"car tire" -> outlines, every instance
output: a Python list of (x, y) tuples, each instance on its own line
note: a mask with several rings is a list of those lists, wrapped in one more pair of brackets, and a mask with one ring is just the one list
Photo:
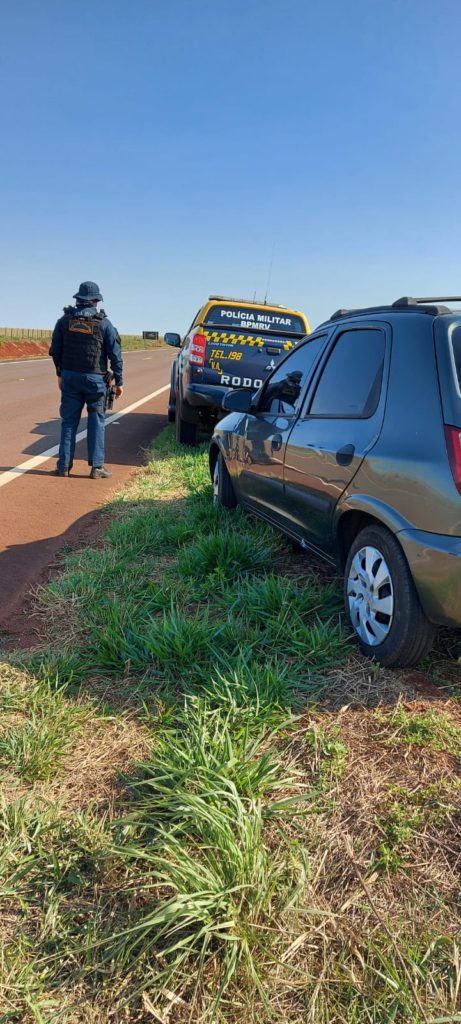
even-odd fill
[(175, 395), (174, 391), (170, 387), (170, 391), (168, 403), (168, 423), (174, 423), (176, 418)]
[(360, 644), (363, 653), (386, 667), (405, 667), (415, 665), (428, 653), (434, 641), (436, 629), (427, 619), (423, 612), (409, 567), (401, 547), (393, 534), (384, 527), (371, 525), (359, 532), (349, 551), (344, 572), (344, 593), (347, 618)]
[(231, 479), (222, 454), (223, 453), (219, 452), (213, 470), (213, 503), (228, 509), (234, 509), (237, 505), (237, 500)]
[(184, 445), (195, 446), (197, 442), (197, 424), (189, 422), (183, 418), (182, 411), (182, 403), (178, 395), (176, 400), (175, 415), (175, 421), (176, 429), (175, 433), (177, 442)]

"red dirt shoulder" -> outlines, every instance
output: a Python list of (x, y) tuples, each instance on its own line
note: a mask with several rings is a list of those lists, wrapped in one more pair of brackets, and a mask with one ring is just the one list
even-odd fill
[(0, 361), (4, 361), (22, 359), (27, 359), (37, 357), (43, 357), (48, 355), (49, 343), (45, 342), (36, 343), (31, 341), (20, 341), (16, 342), (0, 342)]

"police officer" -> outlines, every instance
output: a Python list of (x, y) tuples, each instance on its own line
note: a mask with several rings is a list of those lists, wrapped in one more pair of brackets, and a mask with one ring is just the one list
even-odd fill
[(60, 445), (56, 471), (56, 476), (68, 476), (73, 464), (76, 435), (83, 409), (86, 403), (88, 415), (87, 443), (88, 447), (88, 463), (91, 467), (90, 477), (94, 479), (111, 477), (111, 473), (104, 465), (104, 453), (106, 376), (109, 362), (115, 379), (115, 395), (119, 398), (123, 394), (122, 359), (120, 336), (102, 309), (98, 312), (97, 305), (103, 298), (96, 283), (87, 281), (82, 283), (74, 297), (77, 305), (64, 308), (64, 314), (56, 323), (49, 352), (55, 364), (61, 395), (60, 415), (62, 420)]

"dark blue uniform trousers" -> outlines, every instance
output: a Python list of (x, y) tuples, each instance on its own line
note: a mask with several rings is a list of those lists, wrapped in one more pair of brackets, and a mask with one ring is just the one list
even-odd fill
[(62, 384), (60, 414), (62, 419), (60, 444), (57, 467), (61, 471), (72, 467), (74, 456), (76, 435), (85, 403), (87, 407), (88, 419), (87, 441), (89, 466), (101, 467), (104, 463), (104, 450), (105, 418), (104, 403), (106, 387), (102, 374), (92, 373), (81, 373), (63, 369), (61, 376)]

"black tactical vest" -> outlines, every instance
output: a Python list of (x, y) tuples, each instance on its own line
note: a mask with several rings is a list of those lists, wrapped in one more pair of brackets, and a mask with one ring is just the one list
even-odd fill
[(102, 325), (105, 315), (104, 311), (98, 312), (91, 316), (79, 315), (77, 311), (68, 312), (61, 318), (62, 344), (62, 369), (85, 373), (98, 373), (105, 374), (107, 370), (107, 355), (105, 349)]

